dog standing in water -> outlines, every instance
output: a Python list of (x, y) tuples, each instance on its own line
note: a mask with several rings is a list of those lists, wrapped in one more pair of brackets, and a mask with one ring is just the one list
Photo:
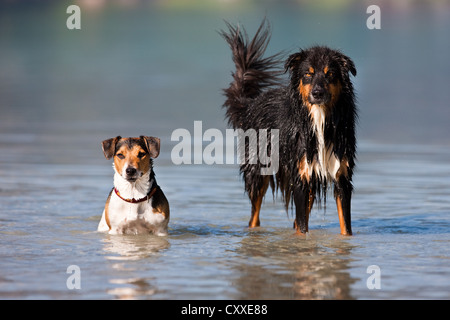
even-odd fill
[(249, 227), (256, 227), (260, 225), (259, 214), (263, 198), (270, 184), (274, 191), (280, 189), (287, 210), (293, 199), (296, 214), (294, 226), (297, 232), (303, 234), (307, 232), (310, 212), (315, 200), (326, 199), (326, 191), (330, 183), (334, 184), (334, 192), (340, 224), (340, 232), (344, 235), (351, 235), (351, 212), (352, 178), (356, 152), (355, 124), (357, 117), (357, 112), (352, 84), (349, 74), (356, 75), (356, 69), (352, 60), (341, 52), (322, 46), (317, 46), (294, 53), (285, 62), (285, 72), (289, 71), (290, 79), (287, 85), (282, 84), (278, 77), (282, 72), (274, 69), (277, 64), (279, 55), (262, 58), (271, 33), (264, 20), (253, 39), (249, 41), (247, 34), (237, 26), (228, 25), (228, 31), (220, 33), (230, 46), (236, 68), (230, 87), (224, 90), (226, 98), (225, 106), (230, 125), (237, 129), (279, 129), (279, 169), (274, 175), (260, 175), (260, 164), (245, 162), (240, 168), (252, 206)]

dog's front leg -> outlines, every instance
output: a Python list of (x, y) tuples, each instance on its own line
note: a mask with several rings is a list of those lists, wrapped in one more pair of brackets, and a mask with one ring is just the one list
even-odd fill
[(336, 200), (338, 215), (339, 215), (340, 229), (342, 235), (352, 235), (351, 222), (351, 203), (352, 185), (350, 181), (345, 176), (341, 176), (335, 185), (335, 192), (334, 190)]
[(308, 232), (308, 228), (309, 214), (312, 207), (312, 203), (314, 199), (310, 192), (309, 188), (304, 185), (302, 185), (295, 188), (294, 193), (294, 202), (296, 209), (296, 218), (294, 222), (294, 227), (299, 234), (305, 234)]

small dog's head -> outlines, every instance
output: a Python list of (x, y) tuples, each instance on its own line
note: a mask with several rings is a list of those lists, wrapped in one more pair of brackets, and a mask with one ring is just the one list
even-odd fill
[(349, 91), (353, 89), (348, 87), (342, 88), (351, 84), (349, 77), (349, 71), (354, 77), (357, 73), (353, 62), (350, 58), (338, 51), (325, 47), (316, 46), (291, 55), (286, 62), (285, 66), (285, 70), (291, 72), (291, 88), (294, 88), (299, 93), (304, 104), (308, 106), (317, 105), (323, 106), (327, 109), (333, 107), (339, 98), (343, 90)]
[(108, 160), (114, 157), (114, 165), (117, 172), (125, 179), (130, 182), (134, 182), (146, 173), (152, 168), (152, 158), (157, 158), (160, 151), (160, 139), (155, 137), (141, 136), (138, 138), (123, 138), (117, 135), (117, 137), (105, 140), (102, 143), (103, 153)]

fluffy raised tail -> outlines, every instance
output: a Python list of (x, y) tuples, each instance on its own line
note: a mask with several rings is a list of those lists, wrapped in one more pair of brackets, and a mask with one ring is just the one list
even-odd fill
[(264, 88), (279, 84), (278, 76), (282, 73), (278, 71), (273, 70), (280, 62), (278, 59), (280, 53), (266, 58), (262, 58), (270, 39), (270, 27), (265, 18), (250, 42), (245, 30), (240, 30), (239, 26), (234, 26), (227, 22), (228, 32), (223, 31), (219, 32), (231, 47), (233, 60), (237, 69), (232, 74), (234, 81), (230, 83), (230, 87), (223, 90), (227, 99), (224, 104), (227, 109), (227, 115), (229, 119), (229, 123), (234, 127), (239, 127), (241, 116), (250, 100), (258, 96)]

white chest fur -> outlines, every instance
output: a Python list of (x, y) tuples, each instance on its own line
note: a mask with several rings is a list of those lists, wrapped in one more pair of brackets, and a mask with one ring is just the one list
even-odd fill
[(326, 143), (324, 139), (324, 132), (326, 117), (324, 108), (319, 105), (313, 105), (310, 111), (310, 115), (312, 120), (312, 125), (317, 138), (317, 157), (314, 157), (312, 163), (306, 163), (309, 174), (315, 173), (322, 181), (328, 179), (336, 180), (338, 171), (340, 167), (340, 162), (333, 152), (333, 143)]
[[(130, 234), (153, 233), (157, 235), (167, 235), (167, 229), (168, 221), (163, 214), (155, 211), (152, 206), (153, 198), (137, 203), (131, 203), (123, 200), (121, 197), (127, 199), (143, 199), (148, 193), (153, 181), (149, 181), (150, 171), (145, 174), (133, 183), (129, 182), (120, 175), (114, 167), (115, 172), (114, 179), (114, 186), (120, 192), (120, 197), (113, 191), (110, 198), (108, 206), (108, 218), (111, 228), (108, 228), (110, 234)], [(104, 211), (103, 216), (98, 228), (99, 231), (106, 231), (107, 226)]]
[(167, 234), (167, 223), (164, 216), (158, 212), (154, 212), (152, 206), (152, 199), (138, 203), (129, 203), (120, 198), (113, 192), (110, 199), (108, 215), (111, 227), (110, 234), (129, 234), (152, 233), (159, 235), (163, 235)]

